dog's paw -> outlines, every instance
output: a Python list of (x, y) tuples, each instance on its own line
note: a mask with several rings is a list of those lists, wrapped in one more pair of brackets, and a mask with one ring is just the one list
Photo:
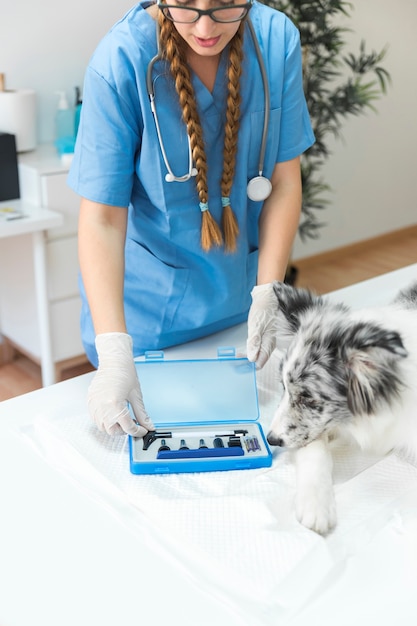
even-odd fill
[(297, 494), (296, 499), (296, 516), (298, 521), (306, 527), (320, 534), (325, 535), (331, 531), (336, 524), (337, 519), (336, 514), (336, 505), (333, 490), (327, 489), (321, 489)]

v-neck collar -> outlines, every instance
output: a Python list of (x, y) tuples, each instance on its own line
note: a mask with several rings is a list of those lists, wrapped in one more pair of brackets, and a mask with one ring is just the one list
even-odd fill
[(193, 85), (199, 107), (202, 112), (208, 112), (212, 106), (215, 110), (215, 111), (219, 113), (224, 111), (226, 96), (226, 92), (227, 78), (226, 69), (228, 61), (228, 47), (222, 51), (217, 70), (214, 86), (212, 92), (206, 87), (198, 76), (193, 72), (191, 72)]

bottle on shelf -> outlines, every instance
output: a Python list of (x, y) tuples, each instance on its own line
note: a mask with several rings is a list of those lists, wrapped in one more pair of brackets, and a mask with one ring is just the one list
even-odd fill
[(55, 145), (58, 152), (61, 156), (65, 154), (72, 154), (74, 151), (75, 142), (74, 123), (74, 111), (70, 108), (65, 91), (58, 91), (59, 98), (55, 120)]
[(74, 126), (74, 133), (75, 139), (77, 135), (80, 119), (82, 103), (80, 88), (77, 85), (75, 88), (76, 95), (75, 100), (75, 105)]

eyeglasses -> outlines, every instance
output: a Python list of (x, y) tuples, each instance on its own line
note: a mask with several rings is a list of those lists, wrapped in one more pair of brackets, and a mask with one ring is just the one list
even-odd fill
[(205, 10), (184, 6), (163, 4), (159, 3), (158, 5), (164, 16), (172, 22), (183, 23), (195, 23), (204, 15), (208, 15), (214, 21), (220, 23), (231, 23), (240, 21), (244, 19), (252, 6), (252, 0), (243, 4), (233, 5), (233, 4), (223, 7), (217, 7)]

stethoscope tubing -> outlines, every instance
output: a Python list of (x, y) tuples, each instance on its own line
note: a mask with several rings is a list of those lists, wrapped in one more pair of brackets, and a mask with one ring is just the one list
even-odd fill
[(253, 24), (248, 16), (247, 21), (248, 27), (251, 33), (252, 39), (254, 45), (263, 83), (264, 95), (264, 119), (262, 136), (258, 167), (259, 176), (263, 176), (263, 172), (266, 150), (267, 138), (270, 114), (270, 92), (268, 79), (265, 66), (259, 44), (254, 29)]
[[(264, 94), (264, 118), (258, 166), (258, 177), (248, 182), (248, 193), (251, 183), (259, 183), (263, 190), (258, 198), (256, 192), (254, 197), (249, 193), (250, 198), (256, 200), (265, 199), (270, 194), (271, 188), (271, 184), (269, 180), (263, 177), (263, 171), (265, 158), (270, 115), (270, 95), (269, 84), (265, 66), (259, 44), (249, 15), (246, 20), (251, 36), (253, 42), (262, 79)], [(157, 53), (150, 61), (147, 68), (146, 79), (147, 90), (150, 102), (151, 110), (154, 118), (158, 140), (165, 166), (168, 172), (166, 178), (167, 182), (184, 182), (196, 175), (196, 171), (193, 167), (190, 141), (188, 136), (189, 152), (189, 164), (188, 173), (181, 176), (175, 176), (169, 164), (163, 141), (156, 108), (154, 84), (152, 77), (153, 68), (156, 63), (163, 58), (160, 50), (159, 29), (158, 21), (156, 19)]]

